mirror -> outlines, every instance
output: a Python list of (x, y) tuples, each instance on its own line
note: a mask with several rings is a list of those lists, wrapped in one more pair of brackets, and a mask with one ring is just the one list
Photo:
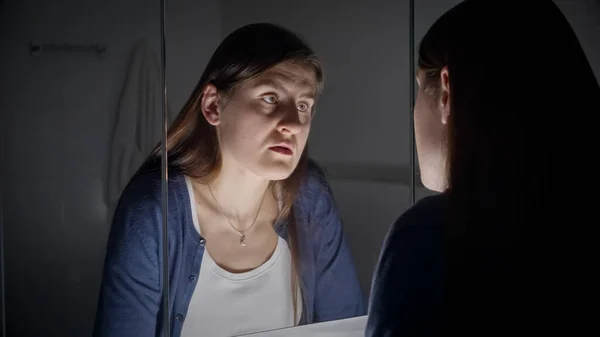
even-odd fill
[[(339, 285), (343, 288), (357, 280), (364, 298), (368, 298), (372, 272), (377, 261), (383, 239), (391, 223), (412, 204), (412, 194), (419, 200), (432, 193), (421, 186), (417, 163), (411, 162), (411, 126), (409, 117), (410, 96), (409, 83), (415, 78), (409, 67), (409, 2), (377, 1), (373, 2), (269, 1), (214, 0), (203, 13), (209, 19), (195, 26), (177, 21), (178, 26), (193, 29), (204, 38), (205, 57), (209, 58), (225, 38), (247, 25), (262, 22), (276, 23), (301, 36), (321, 59), (325, 76), (324, 89), (317, 102), (308, 142), (310, 156), (322, 166), (342, 223), (345, 241), (354, 268)], [(286, 335), (297, 328), (278, 330), (271, 325), (234, 319), (230, 306), (226, 310), (213, 303), (227, 303), (233, 291), (214, 288), (219, 284), (227, 284), (226, 280), (260, 268), (278, 246), (274, 243), (261, 255), (252, 250), (250, 244), (244, 248), (237, 247), (237, 240), (252, 239), (250, 234), (239, 229), (252, 226), (252, 212), (236, 213), (237, 195), (219, 188), (220, 180), (184, 179), (179, 174), (172, 174), (184, 205), (189, 204), (191, 209), (181, 208), (178, 214), (189, 214), (168, 225), (177, 228), (192, 221), (199, 251), (193, 251), (194, 263), (186, 264), (185, 274), (180, 274), (181, 278), (188, 278), (189, 282), (175, 298), (173, 332), (187, 336), (207, 331), (224, 335), (233, 335), (273, 329), (264, 335)], [(414, 53), (420, 39), (435, 20), (459, 1), (425, 1), (415, 1)], [(235, 136), (226, 134), (227, 122), (228, 106), (203, 101), (196, 91), (198, 116), (214, 126), (222, 127), (224, 139), (234, 142)], [(218, 78), (213, 89), (203, 93), (217, 98), (220, 90), (228, 86)], [(264, 36), (255, 35), (247, 47), (249, 53), (263, 43)], [(202, 274), (204, 268), (215, 272), (221, 278), (211, 283)], [(236, 283), (236, 298), (253, 298), (241, 285)], [(345, 321), (340, 317), (323, 321), (313, 318), (302, 322), (322, 324)], [(261, 193), (253, 193), (253, 209), (261, 209)], [(179, 2), (177, 6), (185, 6), (193, 13), (200, 13), (192, 2)], [(278, 305), (261, 304), (257, 317)], [(316, 290), (305, 284), (301, 289), (312, 296)], [(231, 99), (238, 108), (243, 105), (239, 96)], [(241, 151), (233, 156), (247, 164), (251, 159), (242, 159)], [(235, 184), (238, 196), (245, 190), (242, 184)], [(309, 313), (319, 305), (309, 299)], [(244, 138), (250, 143), (257, 134), (253, 132)], [(249, 85), (240, 91), (249, 95), (253, 86)], [(189, 83), (186, 92), (190, 97), (194, 85)], [(233, 48), (221, 56), (225, 58), (235, 53)], [(197, 84), (206, 62), (195, 76)], [(178, 40), (177, 33), (168, 30), (168, 35)], [(180, 159), (174, 159), (170, 164), (176, 168)], [(309, 283), (319, 277), (311, 275), (305, 283)], [(247, 262), (254, 253), (261, 258)], [(214, 78), (207, 78), (200, 91)], [(231, 320), (219, 322), (218, 315)], [(218, 192), (211, 192), (211, 182)], [(338, 290), (331, 287), (329, 295)], [(235, 263), (245, 259), (247, 263)]]
[(160, 97), (160, 1), (78, 1), (4, 0), (0, 2), (1, 28), (4, 33), (1, 70), (4, 85), (0, 99), (2, 135), (1, 196), (2, 245), (4, 249), (5, 336), (92, 336), (112, 215), (122, 190), (149, 152), (161, 139), (161, 108), (157, 101)]

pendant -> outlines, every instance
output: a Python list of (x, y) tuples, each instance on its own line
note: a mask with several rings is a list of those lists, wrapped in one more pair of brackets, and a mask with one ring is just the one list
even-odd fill
[(240, 244), (245, 247), (246, 245), (246, 239), (245, 235), (242, 235), (240, 238)]

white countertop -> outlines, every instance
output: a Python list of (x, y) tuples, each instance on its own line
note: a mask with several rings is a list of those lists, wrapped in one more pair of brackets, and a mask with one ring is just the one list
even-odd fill
[(364, 337), (365, 330), (367, 319), (366, 315), (341, 320), (331, 321), (288, 328), (267, 331), (242, 335), (238, 337), (309, 337)]

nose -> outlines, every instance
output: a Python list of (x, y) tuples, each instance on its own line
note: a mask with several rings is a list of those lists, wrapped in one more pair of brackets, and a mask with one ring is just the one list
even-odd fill
[(285, 134), (297, 134), (300, 130), (302, 126), (302, 122), (299, 117), (299, 113), (294, 105), (290, 106), (286, 105), (285, 107), (282, 107), (281, 118), (278, 125), (278, 131)]

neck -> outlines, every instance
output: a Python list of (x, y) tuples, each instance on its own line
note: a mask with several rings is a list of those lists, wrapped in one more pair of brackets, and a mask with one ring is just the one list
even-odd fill
[(231, 164), (224, 161), (219, 175), (208, 185), (218, 204), (216, 209), (220, 208), (230, 220), (245, 224), (253, 221), (256, 216), (269, 184), (269, 180), (264, 179), (236, 165), (228, 165)]

